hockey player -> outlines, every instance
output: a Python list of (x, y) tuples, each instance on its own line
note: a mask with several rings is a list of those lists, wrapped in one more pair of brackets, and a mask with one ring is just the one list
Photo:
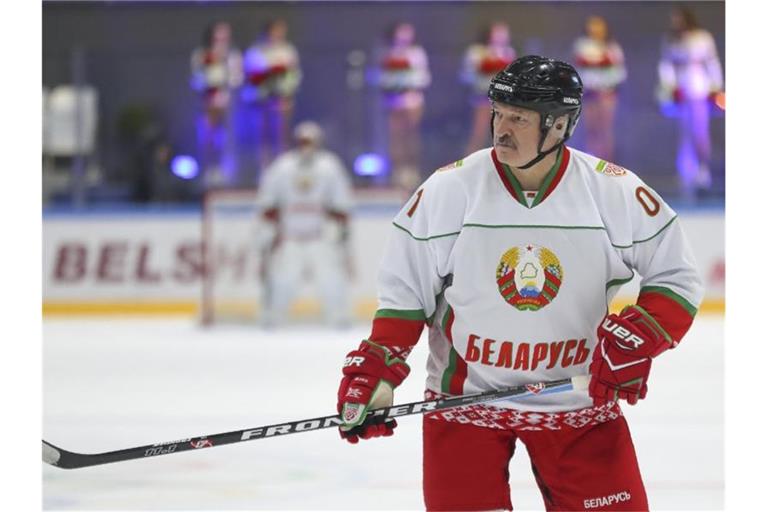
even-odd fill
[(322, 148), (322, 130), (317, 123), (307, 121), (297, 124), (294, 130), (295, 148), (279, 156), (267, 170), (260, 187), (259, 202), (263, 212), (263, 218), (270, 227), (268, 263), (266, 267), (268, 290), (264, 322), (268, 326), (283, 323), (297, 290), (301, 288), (304, 276), (309, 273), (317, 284), (327, 323), (334, 326), (343, 326), (349, 321), (347, 283), (351, 268), (348, 240), (348, 219), (351, 202), (350, 183), (341, 160), (334, 154)]
[[(535, 55), (519, 58), (494, 77), (490, 85), (493, 145), (434, 172), (396, 216), (379, 272), (379, 305), (370, 336), (345, 358), (337, 406), (345, 423), (339, 432), (348, 441), (391, 435), (397, 423), (364, 421), (368, 410), (392, 404), (393, 390), (410, 374), (406, 359), (426, 324), (429, 330), (426, 396), (458, 395), (591, 373), (589, 391), (557, 393), (426, 415), (423, 421), (423, 492), (428, 510), (476, 510), (511, 509), (508, 466), (518, 439), (525, 444), (547, 510), (647, 510), (647, 500), (629, 430), (617, 401), (633, 404), (646, 397), (652, 360), (679, 343), (691, 324), (702, 296), (702, 284), (676, 215), (660, 197), (629, 170), (564, 145), (576, 127), (581, 110), (582, 82), (572, 65)], [(637, 303), (616, 314), (608, 314), (608, 304), (620, 286), (637, 272), (643, 277)]]

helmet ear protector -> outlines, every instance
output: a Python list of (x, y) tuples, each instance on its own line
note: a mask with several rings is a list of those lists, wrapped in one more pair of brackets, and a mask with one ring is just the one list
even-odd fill
[[(489, 88), (488, 96), (491, 102), (497, 102), (536, 111), (540, 114), (540, 138), (535, 158), (519, 168), (526, 169), (540, 161), (550, 153), (560, 148), (572, 135), (580, 117), (582, 106), (583, 85), (577, 71), (569, 64), (540, 56), (525, 56), (514, 61), (492, 79)], [(565, 115), (569, 119), (563, 138), (551, 148), (542, 153), (542, 148), (547, 135), (557, 119)], [(493, 125), (495, 113), (491, 113), (491, 133), (493, 138)]]

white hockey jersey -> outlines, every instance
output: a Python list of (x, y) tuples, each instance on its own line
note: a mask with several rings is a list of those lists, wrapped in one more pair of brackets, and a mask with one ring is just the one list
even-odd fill
[[(404, 356), (418, 340), (425, 323), (429, 328), (428, 390), (456, 395), (587, 374), (597, 328), (617, 290), (637, 272), (643, 277), (638, 302), (677, 342), (688, 329), (702, 297), (702, 282), (674, 211), (632, 172), (566, 146), (538, 192), (525, 193), (507, 166), (500, 163), (491, 149), (481, 150), (432, 174), (394, 219), (390, 241), (382, 259), (379, 276), (379, 304), (370, 339)], [(499, 406), (531, 411), (560, 412), (592, 406), (586, 390), (493, 403)]]
[(258, 201), (267, 216), (278, 222), (280, 236), (285, 239), (305, 240), (319, 238), (326, 238), (326, 221), (329, 216), (347, 216), (351, 206), (351, 190), (350, 181), (343, 164), (337, 156), (326, 150), (316, 150), (309, 158), (299, 150), (291, 150), (278, 157), (266, 170), (260, 187)]

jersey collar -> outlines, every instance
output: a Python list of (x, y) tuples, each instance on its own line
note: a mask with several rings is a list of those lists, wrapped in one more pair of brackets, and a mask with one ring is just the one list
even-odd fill
[(498, 159), (494, 148), (492, 149), (491, 156), (496, 170), (503, 184), (512, 197), (519, 203), (527, 208), (532, 208), (538, 205), (552, 193), (562, 179), (570, 159), (570, 150), (564, 145), (559, 152), (556, 161), (545, 177), (535, 199), (529, 206), (526, 200), (521, 186), (519, 182), (512, 172), (508, 165), (501, 163)]

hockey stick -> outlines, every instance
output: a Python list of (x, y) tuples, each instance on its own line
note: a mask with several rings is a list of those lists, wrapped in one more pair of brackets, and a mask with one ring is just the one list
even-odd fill
[[(338, 415), (329, 416), (269, 425), (254, 428), (178, 440), (95, 454), (86, 454), (67, 451), (42, 440), (42, 461), (51, 465), (66, 469), (72, 469), (156, 456), (277, 436), (311, 431), (338, 426), (343, 422)], [(572, 378), (548, 382), (524, 385), (486, 392), (397, 405), (369, 411), (368, 416), (384, 416), (388, 418), (418, 414), (489, 402), (512, 397), (521, 398), (529, 396), (587, 389), (589, 376), (576, 376)]]

